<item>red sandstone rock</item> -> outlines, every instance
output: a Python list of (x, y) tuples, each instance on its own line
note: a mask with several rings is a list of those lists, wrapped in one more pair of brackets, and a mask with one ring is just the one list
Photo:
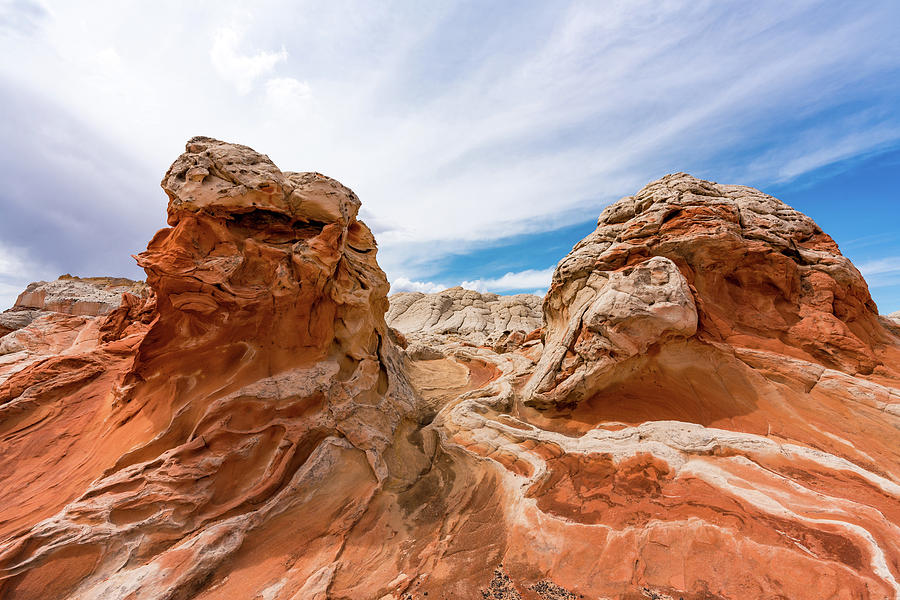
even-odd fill
[[(143, 298), (129, 294), (104, 318), (51, 315), (5, 337), (18, 343), (0, 362), (0, 598), (263, 598), (267, 600), (440, 598), (615, 599), (896, 598), (900, 592), (900, 339), (887, 318), (878, 318), (862, 277), (809, 218), (754, 190), (671, 175), (603, 211), (597, 230), (560, 263), (544, 305), (543, 330), (506, 336), (501, 352), (466, 341), (470, 331), (400, 331), (413, 342), (400, 354), (385, 321), (387, 281), (375, 262), (375, 240), (355, 215), (360, 203), (349, 189), (319, 174), (284, 173), (251, 148), (196, 137), (165, 176), (169, 222), (138, 258), (153, 293)], [(471, 309), (441, 313), (442, 323), (465, 323)]]
[[(170, 197), (169, 228), (158, 233), (140, 258), (156, 300), (148, 307), (130, 297), (99, 326), (92, 349), (66, 363), (54, 356), (15, 374), (0, 389), (5, 474), (3, 488), (10, 496), (26, 477), (28, 501), (4, 512), (0, 573), (2, 594), (10, 597), (153, 598), (193, 597), (218, 570), (237, 568), (242, 552), (284, 528), (284, 519), (303, 518), (307, 529), (292, 528), (293, 551), (320, 544), (324, 553), (341, 541), (379, 487), (402, 478), (392, 472), (386, 451), (404, 418), (413, 418), (412, 395), (385, 330), (387, 280), (375, 263), (375, 244), (369, 230), (355, 218), (360, 201), (341, 184), (317, 174), (282, 174), (267, 158), (247, 148), (196, 137), (166, 175), (163, 185)], [(294, 564), (298, 578), (308, 564), (308, 576), (328, 561), (312, 551)], [(66, 427), (73, 441), (62, 448), (47, 443)], [(23, 437), (23, 423), (38, 430)], [(123, 346), (131, 330), (138, 339)], [(196, 164), (210, 170), (202, 178)], [(134, 324), (153, 320), (147, 329)], [(225, 597), (243, 596), (225, 589)]]

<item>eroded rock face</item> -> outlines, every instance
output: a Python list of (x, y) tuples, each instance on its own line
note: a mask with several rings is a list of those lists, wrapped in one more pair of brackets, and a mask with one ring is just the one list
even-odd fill
[(528, 388), (534, 405), (548, 402), (543, 390), (552, 389), (556, 404), (563, 405), (577, 402), (596, 389), (599, 381), (622, 360), (646, 354), (649, 348), (671, 337), (690, 337), (697, 332), (697, 311), (688, 282), (670, 259), (657, 256), (618, 271), (600, 274), (568, 308), (573, 317), (561, 327), (548, 315), (548, 323), (555, 325), (548, 328), (545, 351)]
[(391, 295), (390, 307), (386, 316), (388, 324), (408, 337), (444, 337), (449, 336), (477, 345), (492, 345), (498, 342), (505, 342), (512, 333), (521, 332), (523, 342), (525, 335), (541, 327), (541, 298), (531, 294), (503, 296), (455, 287), (436, 293), (402, 292)]
[[(105, 315), (118, 310), (122, 305), (146, 301), (151, 293), (145, 283), (121, 278), (96, 277), (82, 278), (64, 275), (54, 282), (31, 282), (19, 296), (14, 306), (0, 314), (0, 356), (7, 372), (15, 364), (21, 367), (43, 355), (77, 351), (86, 343), (90, 346), (95, 340), (98, 329), (105, 320)], [(5, 376), (0, 372), (0, 382)]]
[[(245, 147), (194, 137), (163, 179), (171, 228), (160, 231), (139, 258), (155, 296), (151, 323), (118, 366), (107, 359), (110, 342), (79, 358), (86, 373), (65, 385), (70, 396), (96, 395), (105, 388), (91, 423), (93, 448), (62, 456), (54, 449), (35, 451), (33, 437), (20, 438), (8, 418), (3, 424), (4, 457), (36, 453), (29, 461), (43, 465), (31, 489), (51, 489), (76, 478), (83, 488), (67, 485), (68, 492), (3, 523), (4, 548), (0, 556), (0, 594), (8, 597), (151, 598), (192, 598), (218, 569), (237, 561), (241, 550), (293, 518), (305, 518), (307, 528), (292, 530), (294, 547), (333, 552), (382, 484), (398, 479), (384, 454), (403, 419), (414, 418), (413, 397), (385, 331), (387, 280), (375, 261), (375, 244), (370, 232), (355, 216), (360, 203), (349, 189), (319, 174), (282, 174), (267, 158)], [(33, 383), (61, 376), (50, 359), (12, 376), (0, 389), (1, 409), (16, 421), (34, 421), (58, 399)], [(104, 323), (107, 340), (124, 334), (143, 307), (125, 306)], [(305, 579), (329, 561), (312, 551), (293, 566)], [(4, 490), (26, 473), (7, 471)], [(41, 427), (51, 431), (58, 419), (45, 417)], [(87, 392), (85, 383), (100, 380), (104, 385)]]
[(458, 446), (502, 469), (502, 569), (482, 575), (483, 593), (511, 597), (697, 598), (752, 598), (899, 597), (900, 447), (897, 443), (900, 339), (879, 320), (862, 277), (809, 218), (751, 188), (721, 186), (674, 174), (605, 210), (595, 231), (560, 262), (544, 306), (544, 349), (498, 355), (485, 348), (461, 348), (446, 341), (440, 346), (444, 359), (412, 361), (413, 383), (431, 397), (454, 365), (492, 364), (499, 372), (478, 390), (465, 391), (443, 405), (432, 423), (446, 448)]
[(492, 394), (469, 395), (436, 418), (449, 440), (505, 466), (509, 489), (523, 490), (510, 522), (504, 566), (521, 591), (527, 588), (535, 568), (556, 585), (589, 597), (756, 598), (899, 597), (900, 481), (897, 404), (900, 394), (900, 339), (880, 321), (862, 276), (808, 217), (751, 188), (718, 185), (679, 174), (665, 177), (603, 211), (597, 229), (560, 262), (544, 304), (544, 350), (534, 369), (527, 367)]
[[(688, 338), (697, 333), (703, 340), (774, 351), (852, 373), (870, 374), (884, 362), (872, 351), (887, 340), (863, 277), (811, 219), (772, 197), (751, 188), (719, 185), (680, 174), (667, 176), (607, 208), (599, 218), (597, 229), (560, 262), (544, 304), (547, 349), (529, 391), (535, 404), (577, 401), (598, 387), (591, 379), (607, 371), (608, 365), (636, 355), (674, 336)], [(637, 348), (623, 347), (592, 325), (615, 331), (619, 324), (606, 318), (605, 307), (623, 272), (660, 260), (667, 260), (680, 300), (663, 299), (663, 307), (628, 306), (623, 311), (646, 328)], [(652, 312), (678, 311), (681, 322), (670, 327), (657, 320)], [(640, 284), (643, 290), (657, 289)], [(600, 310), (600, 319), (591, 317)]]
[(95, 316), (109, 313), (120, 305), (123, 294), (128, 293), (142, 297), (148, 293), (147, 286), (142, 282), (121, 278), (96, 277), (82, 278), (64, 275), (55, 281), (48, 282), (42, 281), (29, 284), (19, 296), (13, 308), (3, 315), (32, 311), (55, 312), (85, 316)]
[(604, 211), (597, 230), (561, 261), (540, 315), (536, 303), (455, 290), (439, 295), (395, 295), (385, 323), (387, 281), (375, 262), (375, 240), (355, 215), (360, 203), (349, 189), (321, 175), (284, 173), (251, 148), (195, 137), (165, 176), (169, 223), (140, 256), (152, 294), (123, 296), (118, 308), (100, 318), (50, 312), (10, 335), (31, 345), (0, 358), (0, 598), (57, 598), (334, 600), (474, 598), (745, 599), (897, 598), (900, 594), (900, 332), (877, 314), (860, 275), (810, 219), (755, 190), (670, 175)]

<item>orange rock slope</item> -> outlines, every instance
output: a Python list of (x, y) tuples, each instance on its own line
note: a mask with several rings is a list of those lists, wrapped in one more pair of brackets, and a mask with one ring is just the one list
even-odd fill
[(531, 599), (880, 599), (900, 596), (900, 327), (878, 314), (860, 274), (810, 218), (751, 188), (718, 185), (681, 174), (668, 176), (605, 209), (595, 231), (560, 262), (543, 305), (543, 332), (509, 344), (478, 346), (462, 334), (391, 330), (385, 320), (388, 284), (375, 259), (375, 240), (357, 216), (359, 201), (349, 189), (317, 173), (286, 173), (253, 149), (195, 137), (164, 177), (170, 227), (159, 232), (139, 258), (152, 294), (124, 294), (120, 308), (102, 316), (50, 313), (0, 340), (0, 597), (109, 599)]

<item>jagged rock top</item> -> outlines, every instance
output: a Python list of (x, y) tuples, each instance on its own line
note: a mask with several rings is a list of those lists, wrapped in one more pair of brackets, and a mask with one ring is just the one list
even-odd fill
[(386, 315), (387, 324), (406, 335), (456, 335), (478, 345), (493, 342), (505, 333), (517, 331), (530, 332), (541, 326), (541, 298), (532, 294), (523, 294), (504, 296), (491, 293), (482, 293), (457, 286), (437, 293), (403, 292), (390, 295), (390, 307)]
[(699, 179), (685, 173), (676, 173), (664, 177), (647, 185), (634, 195), (625, 197), (607, 207), (598, 218), (597, 229), (576, 245), (572, 252), (561, 261), (554, 276), (554, 281), (573, 275), (597, 257), (621, 244), (634, 245), (643, 242), (677, 244), (687, 238), (710, 237), (732, 234), (748, 241), (762, 242), (787, 255), (806, 263), (826, 262), (834, 257), (842, 264), (850, 264), (840, 254), (837, 244), (811, 219), (780, 200), (751, 187), (735, 185), (723, 185)]
[(197, 136), (187, 142), (185, 152), (172, 164), (160, 184), (169, 197), (168, 218), (169, 225), (175, 225), (182, 213), (203, 211), (220, 216), (264, 210), (300, 221), (326, 223), (337, 222), (345, 226), (354, 221), (361, 203), (355, 193), (335, 180), (315, 172), (282, 172), (267, 156), (243, 145), (224, 142), (209, 137)]

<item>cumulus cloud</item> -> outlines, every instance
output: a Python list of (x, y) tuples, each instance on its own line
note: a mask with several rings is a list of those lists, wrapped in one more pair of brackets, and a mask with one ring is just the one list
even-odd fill
[(398, 277), (391, 282), (391, 292), (412, 292), (433, 293), (449, 289), (445, 285), (428, 281), (413, 281), (404, 277)]
[(554, 268), (550, 267), (542, 270), (530, 269), (517, 272), (509, 272), (498, 278), (463, 281), (460, 285), (465, 288), (483, 292), (504, 292), (540, 288), (533, 293), (537, 295), (542, 295), (550, 285)]
[(210, 51), (210, 59), (217, 73), (225, 80), (233, 84), (240, 93), (245, 94), (250, 91), (256, 79), (263, 75), (272, 71), (277, 64), (287, 60), (288, 54), (283, 46), (278, 52), (259, 50), (251, 54), (243, 53), (240, 47), (243, 37), (242, 33), (231, 27), (222, 27), (214, 32), (212, 45)]

